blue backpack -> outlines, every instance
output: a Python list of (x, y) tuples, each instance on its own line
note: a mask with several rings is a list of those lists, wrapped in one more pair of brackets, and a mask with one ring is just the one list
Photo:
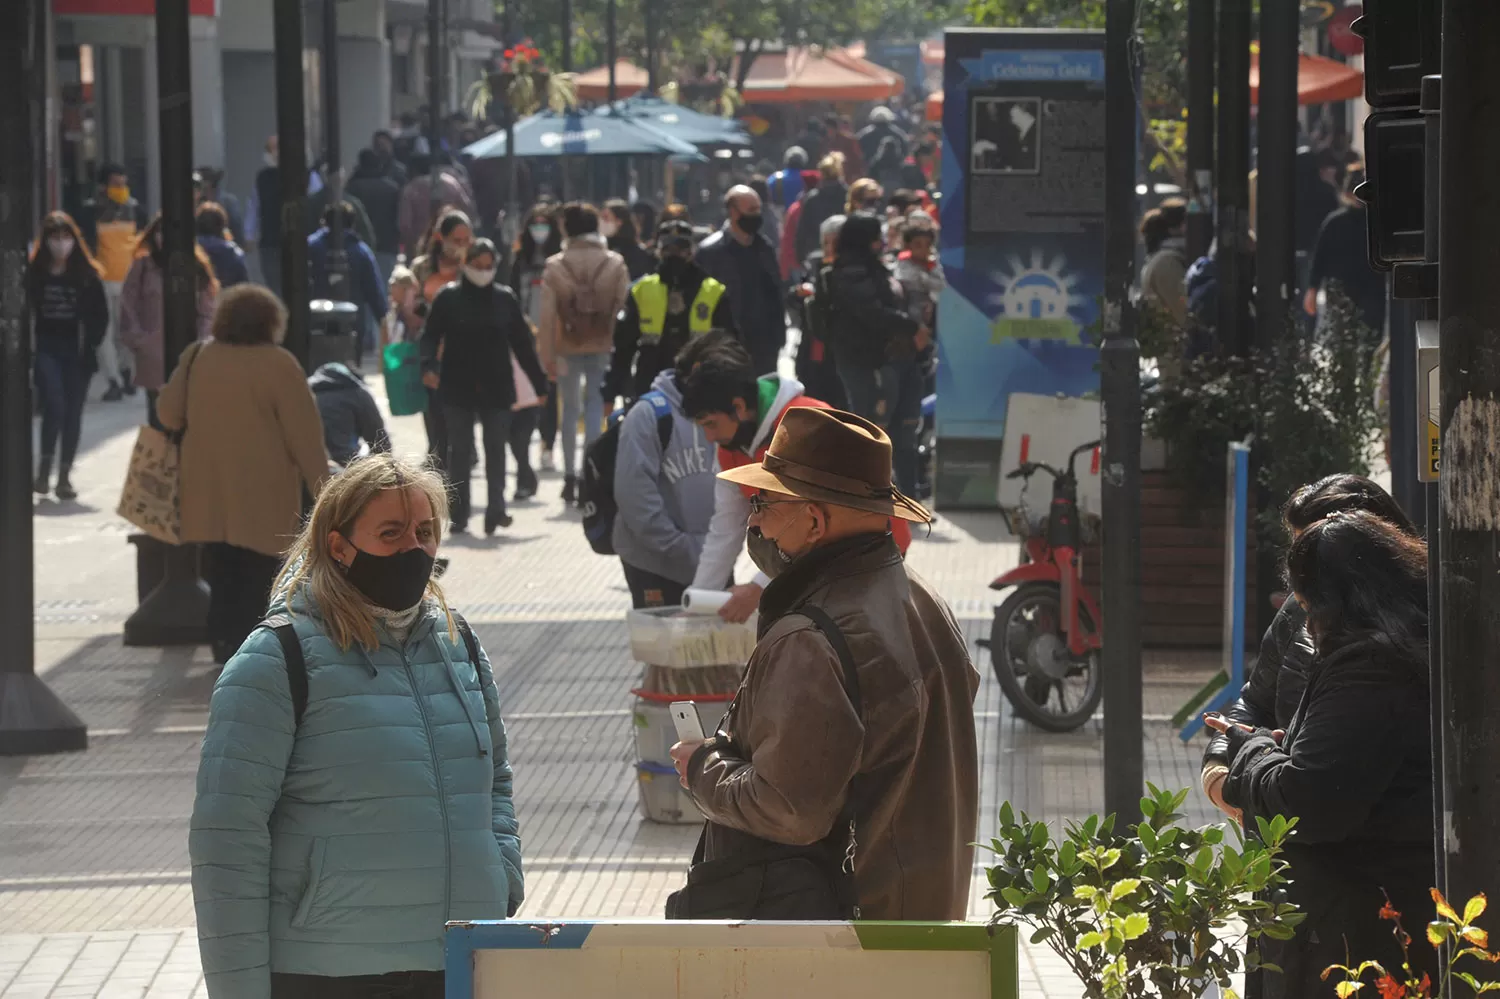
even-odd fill
[(625, 414), (635, 405), (645, 401), (656, 411), (661, 448), (665, 449), (672, 435), (673, 415), (670, 402), (660, 392), (653, 390), (645, 393), (630, 407), (626, 407), (612, 414), (607, 430), (586, 450), (579, 496), (585, 535), (593, 551), (602, 555), (615, 555), (612, 534), (618, 508), (614, 493), (615, 472), (621, 427)]

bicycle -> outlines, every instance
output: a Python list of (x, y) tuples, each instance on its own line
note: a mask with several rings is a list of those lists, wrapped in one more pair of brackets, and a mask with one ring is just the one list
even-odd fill
[(1077, 499), (1078, 486), (1077, 457), (1094, 450), (1096, 468), (1098, 440), (1074, 448), (1063, 471), (1040, 462), (1025, 461), (1006, 478), (1030, 480), (1039, 471), (1054, 478), (1049, 516), (1037, 527), (1028, 526), (1022, 564), (996, 578), (989, 586), (995, 590), (1015, 589), (996, 611), (988, 645), (996, 678), (1015, 712), (1039, 728), (1056, 733), (1075, 730), (1092, 717), (1102, 696), (1099, 656), (1102, 643), (1102, 618), (1097, 597), (1081, 580), (1081, 532)]

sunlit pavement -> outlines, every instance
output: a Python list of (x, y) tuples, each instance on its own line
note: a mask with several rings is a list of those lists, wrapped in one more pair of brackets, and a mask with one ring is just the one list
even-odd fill
[[(91, 403), (85, 417), (84, 451), (74, 475), (78, 502), (39, 501), (35, 520), (37, 659), (41, 674), (90, 726), (90, 750), (65, 756), (0, 759), (0, 997), (126, 996), (179, 999), (205, 994), (198, 965), (186, 841), (198, 750), (214, 675), (207, 649), (126, 649), (120, 644), (122, 622), (135, 606), (134, 549), (126, 544), (127, 525), (112, 513), (144, 403), (140, 396), (117, 404)], [(495, 665), (507, 722), (527, 868), (526, 917), (659, 916), (667, 893), (681, 884), (697, 829), (646, 823), (637, 814), (629, 692), (640, 674), (630, 658), (623, 619), (629, 600), (616, 560), (592, 554), (583, 537), (578, 514), (560, 504), (561, 477), (544, 473), (538, 499), (510, 506), (516, 524), (495, 538), (450, 540), (447, 592), (473, 624)], [(1083, 815), (1102, 807), (1101, 721), (1069, 735), (1048, 735), (1010, 717), (983, 650), (974, 650), (984, 678), (977, 707), (982, 759), (981, 841), (987, 841), (1001, 800), (1054, 820)], [(994, 600), (984, 584), (1016, 561), (1016, 551), (998, 515), (954, 513), (914, 543), (910, 561), (948, 598), (972, 640), (988, 633)], [(1147, 688), (1147, 779), (1175, 787), (1194, 783), (1201, 744), (1183, 748), (1164, 721), (1215, 665), (1212, 656), (1151, 657)], [(1067, 969), (1043, 948), (1028, 948), (1022, 959), (1022, 995), (1080, 996)], [(397, 451), (419, 453), (425, 444), (419, 417), (390, 420)], [(970, 916), (986, 918), (982, 870), (977, 868)], [(1211, 820), (1206, 803), (1196, 793), (1189, 798), (1194, 823)], [(475, 510), (484, 509), (483, 479), (476, 479)]]

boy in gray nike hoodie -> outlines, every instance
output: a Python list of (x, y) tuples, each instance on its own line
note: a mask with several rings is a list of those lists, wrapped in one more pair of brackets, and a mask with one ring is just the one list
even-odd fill
[(657, 411), (649, 401), (637, 401), (623, 420), (616, 459), (614, 489), (618, 509), (612, 538), (636, 608), (677, 604), (694, 577), (714, 509), (718, 450), (706, 439), (700, 427), (683, 411), (674, 371), (658, 373), (651, 387), (670, 402), (671, 433), (663, 448)]

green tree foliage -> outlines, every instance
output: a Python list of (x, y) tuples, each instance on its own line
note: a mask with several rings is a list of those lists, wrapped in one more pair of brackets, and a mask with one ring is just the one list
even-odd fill
[[(710, 0), (706, 3), (692, 0), (655, 0), (655, 18), (659, 31), (661, 79), (688, 79), (710, 72), (729, 72), (736, 50), (750, 54), (740, 62), (738, 78), (730, 82), (739, 88), (761, 52), (784, 45), (834, 47), (860, 40), (904, 40), (922, 37), (961, 16), (961, 0)], [(602, 64), (605, 59), (606, 0), (573, 0), (573, 62), (576, 70)], [(517, 13), (518, 28), (532, 38), (551, 66), (557, 68), (561, 62), (560, 5), (554, 0), (520, 0)], [(617, 0), (618, 56), (644, 66), (646, 51), (644, 0)]]

